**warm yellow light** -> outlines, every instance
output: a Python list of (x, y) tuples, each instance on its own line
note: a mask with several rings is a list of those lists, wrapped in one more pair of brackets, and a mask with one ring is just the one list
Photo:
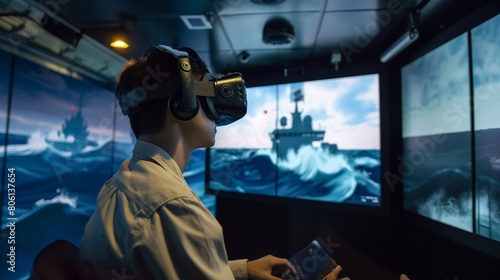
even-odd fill
[(121, 40), (117, 40), (115, 41), (110, 43), (111, 46), (115, 48), (128, 48), (129, 45), (125, 42)]

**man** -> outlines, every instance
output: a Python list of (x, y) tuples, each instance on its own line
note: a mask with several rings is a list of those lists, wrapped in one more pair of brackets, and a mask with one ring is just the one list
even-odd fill
[[(269, 255), (253, 261), (241, 260), (228, 261), (224, 244), (222, 229), (217, 221), (188, 186), (182, 175), (194, 149), (212, 146), (215, 141), (216, 125), (224, 125), (240, 118), (246, 113), (246, 94), (241, 76), (233, 76), (229, 79), (217, 81), (219, 86), (225, 83), (224, 96), (229, 98), (224, 106), (218, 103), (214, 89), (215, 84), (204, 63), (192, 49), (176, 50), (166, 46), (152, 46), (142, 58), (129, 60), (120, 74), (116, 94), (123, 113), (128, 115), (132, 129), (137, 138), (132, 158), (123, 162), (118, 172), (104, 184), (97, 198), (97, 208), (86, 226), (80, 247), (81, 257), (87, 269), (98, 279), (248, 279), (278, 279), (287, 270), (294, 270), (290, 263), (285, 259)], [(329, 279), (336, 279), (339, 268), (331, 274)]]

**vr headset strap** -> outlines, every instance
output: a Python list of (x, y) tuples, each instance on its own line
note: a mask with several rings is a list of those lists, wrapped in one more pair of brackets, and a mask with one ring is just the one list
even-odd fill
[(196, 96), (215, 97), (215, 89), (214, 82), (208, 81), (194, 81), (194, 88), (196, 95)]
[(155, 87), (151, 89), (147, 89), (143, 87), (138, 87), (133, 90), (126, 93), (119, 97), (119, 104), (123, 115), (128, 115), (129, 110), (139, 105), (150, 101), (173, 96), (174, 95), (179, 93), (180, 91), (178, 84), (178, 81), (173, 81), (155, 85)]

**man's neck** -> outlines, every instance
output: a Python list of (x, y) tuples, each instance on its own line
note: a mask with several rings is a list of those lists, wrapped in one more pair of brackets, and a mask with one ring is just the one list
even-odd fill
[(182, 173), (184, 172), (190, 159), (192, 151), (191, 149), (188, 149), (186, 143), (184, 143), (180, 137), (174, 137), (171, 135), (166, 140), (165, 137), (161, 137), (166, 134), (152, 134), (148, 135), (143, 135), (139, 136), (138, 140), (139, 140), (151, 143), (159, 147), (169, 154), (179, 167)]

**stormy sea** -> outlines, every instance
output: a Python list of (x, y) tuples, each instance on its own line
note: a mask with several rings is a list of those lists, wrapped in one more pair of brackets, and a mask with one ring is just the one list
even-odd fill
[(331, 151), (327, 149), (304, 145), (295, 152), (291, 149), (285, 157), (278, 157), (272, 149), (210, 149), (210, 173), (209, 189), (217, 191), (225, 191), (302, 199), (336, 203), (345, 203), (363, 205), (379, 206), (381, 202), (380, 177), (380, 150), (341, 150)]
[[(404, 138), (405, 170), (404, 204), (406, 209), (436, 221), (487, 237), (500, 242), (500, 141), (500, 129), (475, 131), (473, 146), (470, 132), (464, 132), (430, 136)], [(475, 209), (473, 209), (473, 199), (475, 199)]]

